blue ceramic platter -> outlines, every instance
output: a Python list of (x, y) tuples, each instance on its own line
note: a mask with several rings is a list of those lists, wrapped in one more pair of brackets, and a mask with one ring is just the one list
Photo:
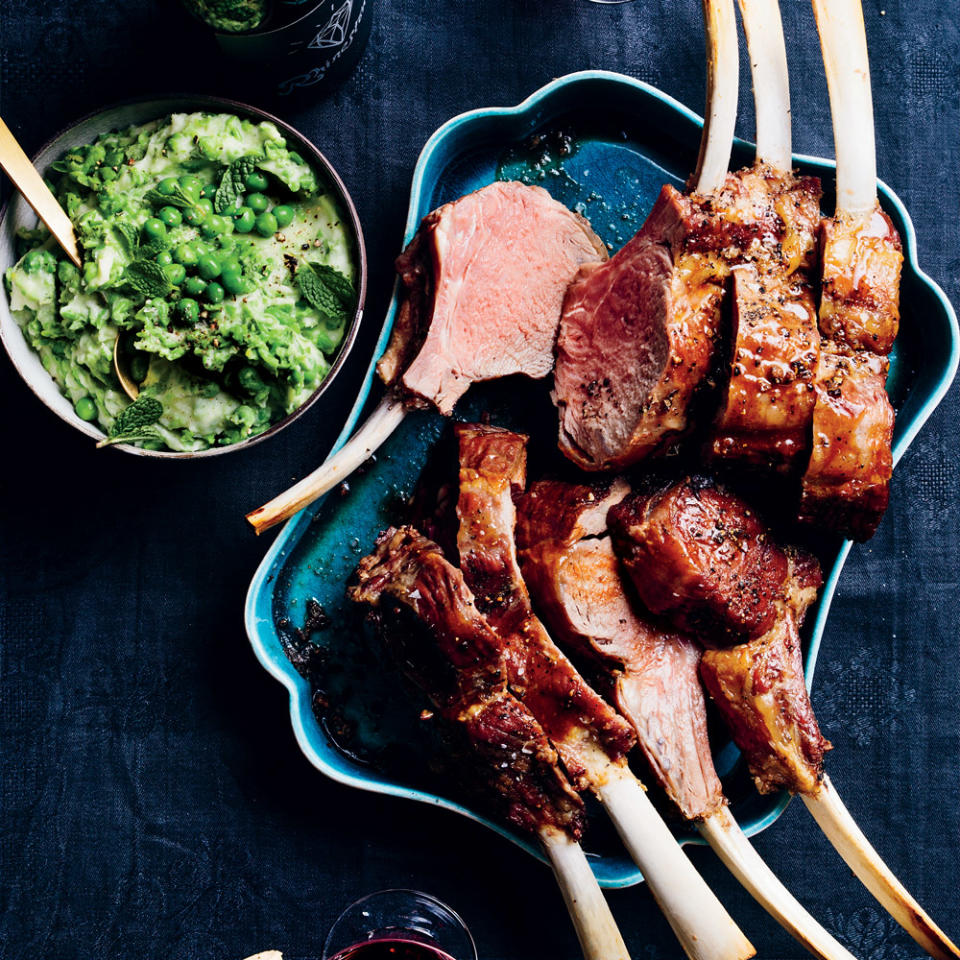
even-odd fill
[[(431, 803), (475, 819), (540, 858), (540, 851), (528, 839), (480, 815), (432, 765), (433, 735), (363, 626), (362, 616), (343, 596), (347, 579), (380, 530), (401, 517), (402, 506), (446, 423), (438, 414), (410, 414), (370, 466), (350, 480), (349, 494), (333, 493), (290, 520), (254, 575), (247, 598), (245, 626), (262, 666), (289, 689), (291, 718), (298, 742), (310, 761), (332, 779), (367, 790)], [(586, 215), (610, 249), (618, 249), (642, 224), (663, 183), (682, 184), (695, 164), (702, 122), (696, 114), (651, 86), (619, 74), (588, 70), (555, 80), (515, 107), (479, 109), (451, 119), (428, 140), (415, 167), (404, 245), (412, 238), (422, 217), (438, 206), (497, 179), (521, 179), (544, 186), (560, 201)], [(908, 213), (897, 197), (881, 183), (880, 198), (905, 242), (901, 332), (893, 355), (889, 389), (898, 412), (894, 453), (897, 461), (946, 392), (956, 372), (960, 342), (956, 317), (944, 294), (917, 266), (915, 234)], [(531, 433), (531, 476), (554, 463), (557, 421), (547, 395), (550, 383), (513, 379), (474, 387), (457, 408), (456, 419), (470, 420), (487, 411), (494, 423)], [(761, 797), (751, 789), (736, 748), (715, 731), (715, 759), (736, 818), (749, 835), (768, 827), (786, 807), (787, 795)], [(308, 599), (321, 603), (331, 623), (310, 637), (324, 651), (318, 682), (332, 708), (315, 708), (310, 685), (289, 662), (283, 643), (303, 624)], [(593, 815), (585, 843), (601, 886), (627, 887), (643, 879), (603, 817)], [(823, 552), (827, 581), (806, 628), (806, 677), (809, 686), (832, 597), (851, 543), (835, 542)], [(379, 399), (372, 363), (336, 448), (348, 438), (364, 411)], [(823, 178), (825, 210), (832, 210), (833, 162), (799, 155), (793, 159), (802, 172)], [(753, 146), (737, 141), (731, 168), (752, 163)], [(394, 297), (375, 352), (378, 357), (388, 342), (396, 307)], [(682, 842), (700, 842), (688, 827), (678, 823), (675, 831)]]

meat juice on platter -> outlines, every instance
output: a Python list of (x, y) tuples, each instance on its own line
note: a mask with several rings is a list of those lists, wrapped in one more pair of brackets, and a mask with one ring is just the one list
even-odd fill
[(439, 949), (421, 941), (393, 938), (386, 938), (366, 941), (347, 948), (336, 955), (330, 960), (458, 960)]

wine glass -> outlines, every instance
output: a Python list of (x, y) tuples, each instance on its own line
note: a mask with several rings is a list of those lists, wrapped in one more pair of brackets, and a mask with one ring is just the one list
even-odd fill
[(329, 931), (324, 945), (323, 960), (433, 960), (478, 960), (473, 939), (462, 919), (450, 907), (428, 894), (409, 889), (389, 889), (366, 895), (353, 903), (342, 912)]

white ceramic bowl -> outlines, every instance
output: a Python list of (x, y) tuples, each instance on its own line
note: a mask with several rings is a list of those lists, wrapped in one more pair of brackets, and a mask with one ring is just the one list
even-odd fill
[[(42, 172), (66, 151), (76, 146), (90, 144), (101, 134), (133, 124), (140, 124), (176, 112), (208, 111), (234, 114), (257, 121), (269, 120), (282, 131), (289, 145), (302, 154), (336, 196), (349, 221), (355, 246), (357, 265), (357, 307), (329, 371), (317, 389), (301, 406), (261, 434), (232, 444), (195, 452), (153, 451), (127, 444), (118, 444), (115, 448), (135, 455), (169, 459), (185, 459), (214, 456), (246, 448), (277, 433), (313, 405), (330, 385), (342, 367), (353, 345), (363, 314), (367, 277), (366, 255), (362, 231), (353, 202), (339, 176), (324, 155), (299, 132), (269, 113), (236, 101), (210, 97), (180, 96), (119, 104), (88, 116), (71, 125), (47, 143), (33, 158), (34, 165)], [(95, 424), (81, 420), (28, 343), (11, 314), (5, 284), (0, 299), (0, 339), (15, 368), (34, 394), (61, 419), (94, 440), (104, 439), (103, 431)], [(15, 263), (15, 234), (20, 226), (34, 227), (37, 216), (19, 194), (14, 194), (0, 216), (0, 275)]]

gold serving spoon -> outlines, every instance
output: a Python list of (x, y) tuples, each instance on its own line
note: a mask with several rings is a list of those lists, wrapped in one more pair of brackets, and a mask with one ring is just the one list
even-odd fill
[[(77, 242), (72, 223), (4, 121), (0, 117), (0, 166), (7, 174), (17, 189), (47, 227), (67, 256), (79, 269), (82, 265)], [(121, 388), (131, 400), (136, 400), (139, 392), (138, 386), (122, 366), (123, 359), (119, 334), (113, 349), (113, 369)]]
[(47, 227), (60, 246), (75, 265), (81, 268), (81, 260), (72, 223), (4, 121), (0, 117), (0, 165), (7, 174), (17, 189)]
[(139, 393), (139, 387), (124, 367), (124, 363), (127, 359), (121, 345), (121, 338), (122, 334), (118, 334), (114, 344), (113, 353), (113, 371), (124, 393), (133, 401), (137, 400)]

